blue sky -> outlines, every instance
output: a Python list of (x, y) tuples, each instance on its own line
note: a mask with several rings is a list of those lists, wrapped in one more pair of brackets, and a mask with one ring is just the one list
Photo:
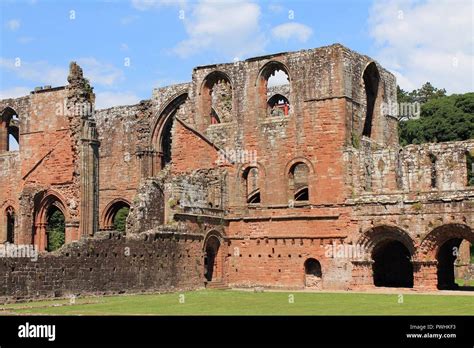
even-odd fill
[(112, 0), (107, 1), (27, 0), (1, 0), (0, 77), (0, 98), (15, 97), (26, 94), (37, 85), (65, 85), (69, 61), (78, 61), (95, 88), (98, 108), (131, 103), (150, 98), (153, 88), (191, 80), (192, 67), (272, 53), (318, 47), (338, 42), (350, 48), (373, 57), (396, 74), (399, 84), (406, 89), (414, 89), (427, 80), (451, 93), (473, 91), (473, 6), (470, 0), (437, 1), (369, 0), (230, 1)]

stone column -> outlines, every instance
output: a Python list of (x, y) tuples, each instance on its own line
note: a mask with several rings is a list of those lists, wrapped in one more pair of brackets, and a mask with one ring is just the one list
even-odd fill
[(36, 223), (35, 226), (34, 240), (34, 244), (36, 245), (39, 252), (44, 251), (46, 250), (47, 244), (46, 227), (48, 226), (44, 223)]
[(145, 148), (141, 149), (136, 153), (139, 160), (140, 168), (141, 179), (145, 179), (151, 177), (152, 177), (156, 174), (154, 170), (154, 163), (155, 151), (151, 148)]
[(99, 142), (97, 139), (97, 134), (95, 122), (91, 119), (83, 119), (83, 125), (82, 132), (80, 157), (81, 163), (81, 179), (80, 183), (81, 201), (80, 236), (90, 236), (98, 232), (99, 187), (98, 177), (99, 169), (98, 154)]
[(75, 183), (79, 193), (80, 201), (79, 234), (81, 237), (90, 236), (98, 231), (99, 213), (99, 173), (98, 152), (99, 144), (95, 120), (94, 119), (94, 107), (95, 97), (89, 82), (84, 78), (82, 69), (74, 62), (71, 62), (68, 80), (69, 84), (67, 87), (68, 92), (67, 99), (68, 114), (70, 121), (71, 130), (74, 135), (76, 156), (75, 169), (79, 175)]
[(1, 120), (0, 121), (0, 153), (2, 153), (8, 151), (9, 146), (8, 141), (8, 130), (6, 126), (6, 123)]

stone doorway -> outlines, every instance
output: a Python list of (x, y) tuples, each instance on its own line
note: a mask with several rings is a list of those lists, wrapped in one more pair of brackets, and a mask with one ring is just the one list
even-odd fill
[(393, 240), (382, 242), (375, 248), (372, 255), (374, 263), (373, 266), (373, 273), (374, 285), (378, 287), (388, 287), (413, 288), (413, 266), (411, 260), (411, 254), (405, 245), (399, 241)]
[(220, 247), (220, 243), (219, 239), (215, 236), (210, 236), (207, 241), (205, 246), (204, 267), (204, 273), (205, 277), (208, 282), (219, 280), (221, 280), (220, 272), (222, 267), (220, 260), (220, 252), (219, 254)]

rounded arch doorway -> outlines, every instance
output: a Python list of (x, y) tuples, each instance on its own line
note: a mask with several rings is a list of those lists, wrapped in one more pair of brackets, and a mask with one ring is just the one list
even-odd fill
[(204, 275), (207, 282), (220, 281), (222, 277), (222, 268), (221, 251), (220, 253), (221, 246), (221, 242), (219, 237), (215, 235), (210, 235), (206, 240), (204, 250)]

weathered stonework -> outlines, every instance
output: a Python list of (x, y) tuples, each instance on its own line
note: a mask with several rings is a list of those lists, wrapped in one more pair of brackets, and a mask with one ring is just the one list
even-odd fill
[[(0, 193), (1, 220), (0, 241), (6, 241), (6, 211), (16, 211), (14, 243), (44, 245), (47, 208), (54, 203), (66, 216), (66, 244), (59, 252), (41, 254), (38, 263), (12, 259), (0, 259), (0, 272), (5, 280), (0, 295), (10, 298), (146, 290), (170, 290), (180, 287), (222, 286), (333, 289), (364, 289), (376, 286), (407, 287), (430, 290), (455, 287), (452, 251), (464, 240), (474, 243), (474, 187), (468, 185), (466, 153), (474, 151), (474, 140), (399, 147), (396, 120), (382, 105), (396, 102), (396, 78), (371, 59), (337, 44), (320, 48), (253, 58), (239, 62), (196, 67), (191, 82), (153, 90), (152, 98), (135, 105), (99, 110), (85, 117), (76, 112), (55, 116), (58, 103), (70, 110), (81, 103), (95, 101), (79, 67), (73, 63), (68, 86), (36, 91), (25, 97), (0, 101), (3, 137), (14, 112), (19, 116), (20, 152), (0, 151), (0, 176), (5, 187)], [(130, 206), (126, 236), (98, 237), (96, 230), (110, 230), (113, 214), (122, 206)], [(268, 78), (278, 69), (289, 75), (289, 85), (267, 87)], [(269, 112), (269, 99), (276, 94), (284, 96), (283, 112)], [(129, 246), (138, 258), (110, 257), (114, 250)], [(187, 257), (169, 257), (161, 268), (159, 259), (171, 251)], [(88, 247), (98, 251), (95, 260), (76, 256), (87, 254)], [(357, 246), (363, 248), (361, 253), (346, 255)], [(82, 272), (71, 273), (74, 267), (81, 267)], [(159, 243), (149, 241), (158, 237)]]

